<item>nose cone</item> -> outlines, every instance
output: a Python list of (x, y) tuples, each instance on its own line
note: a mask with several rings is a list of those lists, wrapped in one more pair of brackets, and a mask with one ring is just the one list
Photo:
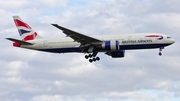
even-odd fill
[(176, 42), (175, 41), (173, 38), (171, 41), (172, 44)]
[(175, 43), (175, 40), (171, 38), (169, 41), (170, 45), (171, 44)]

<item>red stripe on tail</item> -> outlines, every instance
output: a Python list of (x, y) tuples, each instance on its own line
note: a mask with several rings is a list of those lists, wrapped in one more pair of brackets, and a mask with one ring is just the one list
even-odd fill
[(19, 20), (15, 19), (14, 21), (17, 27), (21, 26), (24, 27), (31, 29), (31, 27), (27, 24)]
[(34, 34), (27, 36), (23, 39), (23, 41), (32, 40), (37, 36), (37, 35), (36, 31)]

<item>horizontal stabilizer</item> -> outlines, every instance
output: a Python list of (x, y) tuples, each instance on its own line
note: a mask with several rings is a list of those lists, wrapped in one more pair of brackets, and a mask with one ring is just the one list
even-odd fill
[(33, 43), (22, 41), (17, 39), (9, 38), (5, 38), (8, 40), (15, 42), (17, 42), (23, 45), (33, 45)]

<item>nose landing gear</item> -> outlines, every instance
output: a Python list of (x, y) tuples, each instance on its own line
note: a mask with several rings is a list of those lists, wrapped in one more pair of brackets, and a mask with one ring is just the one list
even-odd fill
[(162, 52), (159, 52), (159, 56), (163, 55), (162, 54)]
[(160, 48), (159, 49), (159, 53), (158, 53), (160, 57), (162, 54), (162, 49), (164, 49), (164, 47)]
[(96, 58), (97, 52), (92, 52), (94, 53), (89, 53), (89, 54), (84, 56), (86, 57), (84, 58), (89, 59), (90, 64), (91, 63), (97, 61), (101, 60), (99, 59), (101, 58), (97, 57)]

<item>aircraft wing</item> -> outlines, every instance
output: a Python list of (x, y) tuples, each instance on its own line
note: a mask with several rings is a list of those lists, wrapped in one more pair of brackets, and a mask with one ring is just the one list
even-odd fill
[(72, 37), (70, 38), (75, 39), (73, 40), (82, 44), (80, 45), (95, 45), (99, 43), (102, 43), (102, 41), (98, 39), (88, 36), (82, 34), (71, 30), (58, 25), (59, 24), (51, 24), (54, 26), (59, 29), (63, 31), (63, 34), (64, 32), (67, 36), (68, 37)]

